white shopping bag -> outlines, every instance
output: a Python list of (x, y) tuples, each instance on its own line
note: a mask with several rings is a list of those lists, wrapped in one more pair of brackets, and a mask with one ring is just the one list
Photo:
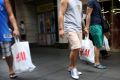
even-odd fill
[(86, 61), (93, 63), (95, 62), (94, 55), (95, 57), (94, 50), (94, 46), (92, 42), (89, 38), (87, 35), (87, 38), (86, 36), (84, 40), (82, 40), (82, 52), (79, 53), (80, 59)]
[(11, 48), (12, 48), (11, 51), (12, 49), (13, 59), (14, 68), (16, 73), (20, 73), (28, 71), (31, 71), (35, 69), (35, 67), (32, 62), (31, 60), (31, 56), (30, 52), (29, 45), (28, 41), (26, 41), (20, 42), (19, 39), (15, 39), (15, 43), (13, 44)]
[(110, 51), (110, 48), (108, 40), (106, 36), (104, 34), (103, 46), (101, 49), (102, 50)]

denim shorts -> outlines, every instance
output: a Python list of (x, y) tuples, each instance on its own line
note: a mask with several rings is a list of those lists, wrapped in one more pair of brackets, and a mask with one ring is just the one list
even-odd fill
[(100, 25), (91, 25), (90, 28), (90, 35), (91, 35), (94, 46), (96, 46), (98, 48), (102, 48), (103, 44), (103, 37), (102, 26)]
[(7, 56), (11, 56), (11, 42), (0, 42), (2, 54), (2, 56), (6, 57)]

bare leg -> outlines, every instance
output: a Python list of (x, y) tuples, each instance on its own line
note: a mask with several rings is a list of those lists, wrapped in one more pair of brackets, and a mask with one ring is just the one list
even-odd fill
[(9, 74), (10, 74), (14, 73), (13, 66), (13, 57), (12, 56), (8, 56), (7, 58), (6, 56), (6, 60), (9, 70)]
[(73, 68), (76, 67), (78, 54), (79, 54), (79, 49), (73, 49), (75, 50), (71, 50), (69, 57), (70, 61), (69, 68)]
[(95, 48), (95, 64), (100, 64), (100, 49), (96, 47)]
[(104, 66), (100, 64), (100, 49), (99, 48), (95, 48), (95, 62), (94, 66), (99, 69), (106, 69), (106, 66)]
[(14, 71), (13, 66), (13, 56), (9, 56), (5, 58), (9, 69), (9, 76), (11, 79), (15, 79), (17, 77)]

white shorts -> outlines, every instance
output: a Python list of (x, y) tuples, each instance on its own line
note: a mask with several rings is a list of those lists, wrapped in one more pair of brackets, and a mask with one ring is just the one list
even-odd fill
[(66, 36), (70, 45), (71, 50), (81, 48), (82, 42), (82, 32), (68, 32), (67, 31)]

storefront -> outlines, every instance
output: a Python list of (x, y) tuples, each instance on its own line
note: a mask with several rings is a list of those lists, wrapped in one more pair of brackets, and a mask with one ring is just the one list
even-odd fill
[[(63, 39), (59, 37), (58, 32), (58, 22), (59, 8), (60, 0), (14, 0), (15, 2), (15, 10), (18, 23), (22, 20), (25, 22), (25, 26), (27, 31), (27, 40), (31, 43), (39, 43), (39, 45), (52, 45), (56, 43), (68, 43), (68, 42), (66, 38)], [(111, 49), (114, 51), (120, 51), (120, 36), (119, 38), (120, 30), (119, 18), (120, 16), (120, 1), (118, 0), (100, 0), (101, 8), (102, 6), (102, 11), (106, 17), (109, 22), (111, 30), (110, 40), (109, 38)], [(83, 2), (83, 8), (86, 9), (86, 6), (87, 0), (82, 0)], [(103, 10), (104, 8), (104, 12)]]
[[(53, 45), (57, 40), (57, 34), (58, 36), (57, 32), (58, 32), (56, 27), (56, 23), (55, 20), (56, 22), (55, 14), (56, 16), (55, 9), (56, 11), (55, 6), (56, 5), (57, 5), (57, 1), (54, 2), (52, 1), (54, 0), (15, 0), (15, 8), (17, 20), (18, 24), (19, 24), (21, 20), (25, 22), (26, 33), (27, 35), (27, 40), (31, 43), (39, 43), (37, 44), (45, 46), (49, 45)], [(56, 2), (56, 4), (54, 3)]]
[(120, 0), (112, 0), (112, 17), (111, 15), (112, 19), (111, 18), (112, 22), (112, 26), (111, 24), (112, 28), (111, 27), (112, 30), (112, 40), (111, 44), (112, 42), (112, 47), (115, 51), (118, 50), (120, 51)]
[(56, 39), (55, 31), (56, 33), (55, 28), (55, 18), (54, 14), (55, 16), (54, 10), (53, 3), (46, 3), (48, 4), (38, 5), (37, 6), (37, 10), (38, 24), (38, 36), (39, 34), (38, 38), (39, 36), (39, 41), (40, 45), (53, 45), (55, 43)]
[[(102, 11), (101, 11), (108, 21), (110, 26), (110, 29), (109, 42), (111, 49), (111, 50), (117, 52), (115, 51), (120, 51), (120, 41), (119, 43), (120, 39), (119, 35), (120, 33), (120, 23), (119, 25), (120, 19), (119, 21), (120, 17), (120, 0), (99, 0), (100, 6), (101, 4)], [(66, 38), (59, 38), (59, 43), (67, 43), (68, 42)], [(81, 0), (83, 3), (83, 10), (85, 11), (87, 3), (87, 0)], [(59, 12), (59, 6), (60, 2), (59, 1), (61, 0), (58, 0), (58, 14)]]
[(120, 19), (119, 21), (120, 17), (120, 0), (108, 0), (104, 1), (103, 2), (101, 1), (100, 3), (102, 8), (102, 12), (105, 16), (109, 23), (110, 27), (110, 33), (109, 40), (112, 52), (113, 51), (120, 51), (120, 41), (119, 43), (120, 39), (119, 35), (120, 33), (120, 23), (119, 25)]

